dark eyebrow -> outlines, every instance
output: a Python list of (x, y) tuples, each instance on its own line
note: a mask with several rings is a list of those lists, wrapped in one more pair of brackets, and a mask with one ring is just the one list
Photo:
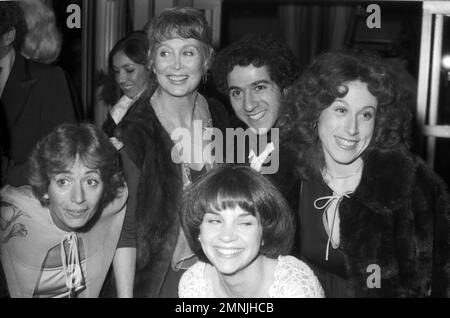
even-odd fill
[[(253, 82), (249, 85), (254, 86), (256, 86), (262, 84), (267, 84), (271, 85), (272, 83), (271, 81), (267, 80), (259, 80), (254, 82)], [(235, 86), (231, 86), (228, 88), (228, 92), (234, 89), (237, 89), (242, 90), (242, 88), (240, 87)]]
[(256, 86), (262, 84), (271, 84), (272, 82), (268, 80), (258, 80), (260, 81), (256, 81), (252, 83), (251, 84), (251, 85)]
[(230, 86), (229, 85), (228, 90), (237, 89), (243, 89), (241, 87), (235, 86)]
[(131, 66), (135, 66), (137, 64), (135, 63), (129, 63), (125, 64), (120, 66), (121, 67), (113, 66), (113, 69), (117, 69), (124, 68)]
[(85, 174), (93, 173), (100, 174), (100, 171), (97, 169), (91, 169), (93, 170), (88, 170)]
[(333, 102), (339, 102), (343, 103), (347, 105), (350, 105), (342, 98), (337, 97)]
[(61, 170), (60, 171), (56, 171), (53, 173), (53, 177), (54, 176), (61, 174), (70, 174), (71, 171), (69, 170)]
[[(241, 213), (236, 217), (242, 217), (251, 216), (255, 216), (249, 212), (245, 211)], [(205, 212), (205, 214), (209, 213), (210, 214), (217, 215), (215, 216), (220, 216), (220, 212), (218, 212), (213, 210), (209, 210)]]
[[(71, 174), (71, 171), (69, 170), (62, 170), (60, 171), (56, 171), (54, 174), (54, 176), (61, 174)], [(95, 173), (97, 174), (100, 174), (100, 171), (97, 169), (93, 169), (86, 171), (85, 175), (86, 174)]]

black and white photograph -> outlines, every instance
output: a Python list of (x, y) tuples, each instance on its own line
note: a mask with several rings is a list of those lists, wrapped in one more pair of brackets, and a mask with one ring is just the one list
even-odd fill
[(166, 298), (156, 306), (163, 313), (221, 314), (280, 313), (296, 309), (294, 298), (450, 298), (450, 0), (54, 0), (0, 0), (0, 299), (15, 298)]

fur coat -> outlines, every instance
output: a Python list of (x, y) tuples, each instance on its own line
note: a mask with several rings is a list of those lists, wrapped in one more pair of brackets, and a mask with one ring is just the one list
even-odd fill
[[(135, 194), (131, 193), (134, 186), (130, 185), (130, 197), (135, 198), (136, 202), (135, 216), (137, 225), (137, 261), (134, 293), (135, 297), (158, 297), (166, 274), (171, 262), (180, 229), (180, 222), (177, 212), (177, 204), (183, 189), (181, 166), (173, 162), (171, 158), (171, 151), (174, 144), (158, 119), (150, 103), (150, 92), (145, 92), (128, 113), (116, 130), (116, 137), (124, 143), (126, 151), (138, 170), (137, 190)], [(228, 127), (228, 115), (224, 107), (218, 103), (208, 100), (209, 107), (214, 127), (224, 130)]]
[[(449, 281), (450, 277), (449, 248), (449, 215), (450, 203), (446, 185), (421, 159), (401, 151), (385, 152), (372, 151), (365, 156), (365, 163), (361, 181), (354, 193), (348, 198), (344, 198), (339, 208), (341, 244), (348, 278), (356, 297), (425, 297), (429, 296), (450, 297)], [(380, 270), (380, 285), (370, 288), (371, 274), (375, 272), (368, 266), (372, 264), (378, 265)], [(316, 275), (321, 276), (319, 271)]]

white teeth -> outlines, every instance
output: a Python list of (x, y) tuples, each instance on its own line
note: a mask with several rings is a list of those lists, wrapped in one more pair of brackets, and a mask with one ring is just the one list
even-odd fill
[(221, 254), (225, 255), (226, 256), (230, 256), (238, 254), (241, 250), (239, 249), (227, 249), (217, 248), (217, 251)]
[(264, 116), (265, 112), (266, 111), (262, 111), (258, 113), (257, 114), (249, 115), (250, 119), (255, 121), (260, 119)]
[(339, 138), (341, 137), (336, 137), (336, 141), (338, 145), (339, 146), (344, 149), (347, 150), (351, 150), (355, 148), (358, 142), (359, 141), (352, 141), (347, 139)]
[(87, 209), (77, 210), (75, 210), (67, 209), (68, 212), (74, 214), (81, 214), (87, 211)]
[(188, 78), (188, 76), (178, 75), (179, 76), (175, 75), (169, 75), (168, 78), (173, 81), (180, 81), (184, 80)]

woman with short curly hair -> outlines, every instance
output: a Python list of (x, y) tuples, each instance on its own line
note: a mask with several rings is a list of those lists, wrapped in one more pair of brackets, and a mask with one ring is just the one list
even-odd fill
[(1, 261), (11, 297), (98, 297), (109, 268), (114, 258), (114, 271), (120, 295), (129, 296), (124, 294), (128, 291), (132, 292), (133, 278), (129, 279), (126, 284), (120, 285), (130, 273), (122, 271), (119, 259), (123, 254), (118, 245), (124, 219), (128, 191), (124, 181), (117, 151), (104, 134), (92, 124), (61, 124), (38, 143), (30, 159), (30, 186), (14, 187), (7, 185), (1, 191), (0, 237)]
[(361, 52), (344, 51), (325, 53), (315, 59), (292, 89), (288, 104), (288, 110), (281, 119), (290, 128), (287, 132), (294, 137), (299, 161), (298, 168), (303, 177), (300, 195), (299, 213), (300, 255), (313, 265), (328, 297), (390, 297), (449, 296), (449, 199), (446, 187), (439, 177), (430, 170), (423, 161), (410, 153), (408, 149), (409, 126), (411, 115), (396, 84), (395, 76), (377, 55)]

